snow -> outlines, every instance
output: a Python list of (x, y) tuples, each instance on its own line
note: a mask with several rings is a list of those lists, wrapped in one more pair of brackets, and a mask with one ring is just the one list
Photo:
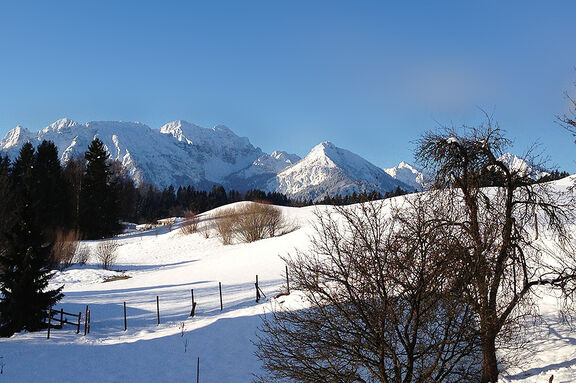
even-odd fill
[[(249, 382), (260, 368), (251, 341), (261, 321), (260, 316), (271, 308), (270, 301), (255, 302), (254, 284), (255, 274), (259, 275), (260, 287), (269, 298), (282, 291), (284, 264), (280, 257), (294, 250), (295, 246), (305, 247), (311, 228), (309, 222), (314, 217), (314, 208), (282, 208), (286, 218), (298, 225), (299, 229), (283, 236), (247, 244), (223, 246), (213, 231), (207, 239), (202, 232), (184, 236), (177, 228), (170, 231), (164, 226), (149, 231), (128, 233), (116, 239), (120, 245), (115, 269), (123, 272), (101, 270), (93, 258), (86, 266), (76, 266), (56, 274), (51, 283), (53, 287), (65, 283), (65, 297), (58, 306), (69, 312), (83, 312), (87, 303), (91, 306), (92, 330), (88, 336), (76, 335), (72, 327), (52, 330), (50, 341), (46, 339), (46, 332), (17, 334), (9, 339), (0, 339), (0, 354), (5, 366), (0, 381), (15, 382), (41, 381), (46, 382), (97, 381), (102, 382), (195, 381), (196, 361), (200, 356), (200, 382)], [(194, 289), (195, 299), (198, 303), (195, 317), (190, 319), (190, 289)], [(222, 282), (224, 310), (220, 311), (217, 282)], [(127, 303), (128, 331), (123, 329), (123, 302)], [(156, 296), (159, 296), (161, 324), (156, 325)], [(108, 282), (103, 279), (119, 275), (126, 275), (132, 278)], [(199, 217), (209, 223), (211, 215), (218, 215), (220, 208)], [(95, 249), (99, 241), (87, 241), (84, 245)]]
[(411, 165), (403, 161), (401, 161), (396, 167), (382, 169), (392, 177), (408, 185), (417, 190), (425, 190), (425, 176), (423, 172)]
[(519, 172), (519, 173), (530, 177), (534, 179), (538, 179), (549, 174), (548, 173), (529, 164), (526, 160), (519, 157), (511, 153), (505, 153), (497, 159), (501, 161), (508, 166), (509, 169)]
[(163, 187), (192, 185), (200, 189), (209, 189), (214, 185), (222, 185), (229, 189), (243, 190), (256, 189), (285, 193), (296, 199), (321, 199), (328, 195), (377, 190), (383, 193), (394, 190), (399, 186), (406, 190), (414, 190), (413, 186), (391, 177), (385, 172), (356, 154), (337, 147), (329, 142), (324, 142), (313, 148), (305, 158), (279, 150), (267, 155), (251, 144), (248, 138), (238, 136), (226, 126), (220, 125), (207, 129), (182, 120), (170, 122), (157, 129), (153, 129), (141, 123), (117, 121), (96, 121), (80, 123), (67, 118), (63, 118), (34, 133), (20, 127), (11, 130), (0, 143), (0, 151), (15, 159), (22, 144), (29, 141), (36, 145), (43, 140), (53, 141), (58, 149), (62, 164), (73, 158), (82, 157), (95, 136), (102, 140), (112, 159), (119, 161), (137, 184), (149, 183)]
[(34, 133), (20, 127), (11, 130), (0, 143), (0, 150), (12, 158), (16, 158), (20, 147), (27, 141), (37, 145), (43, 140), (53, 141), (58, 149), (63, 163), (75, 157), (82, 156), (95, 136), (102, 140), (112, 159), (120, 161), (131, 177), (139, 184), (150, 183), (165, 187), (170, 185), (181, 186), (195, 185), (200, 186), (222, 183), (226, 176), (248, 166), (256, 159), (263, 154), (261, 150), (252, 146), (247, 138), (238, 137), (228, 128), (220, 126), (210, 129), (202, 128), (184, 121), (176, 121), (165, 125), (159, 130), (137, 122), (109, 121), (94, 121), (82, 124), (69, 119), (63, 118)]
[(383, 170), (372, 164), (358, 155), (347, 150), (340, 148), (329, 142), (323, 142), (312, 149), (305, 158), (280, 172), (275, 178), (269, 181), (267, 189), (278, 191), (294, 198), (302, 198), (316, 200), (322, 200), (326, 195), (347, 194), (365, 191), (370, 192), (374, 190), (382, 192), (395, 190), (398, 186), (406, 190), (413, 190), (413, 188), (393, 178)]
[[(332, 210), (329, 206), (298, 208), (281, 207), (283, 215), (298, 228), (285, 235), (248, 244), (222, 245), (212, 229), (206, 239), (204, 231), (225, 206), (201, 215), (200, 232), (189, 235), (181, 234), (177, 223), (170, 232), (168, 226), (161, 226), (145, 231), (133, 231), (115, 238), (119, 244), (118, 259), (113, 271), (100, 269), (93, 258), (84, 266), (77, 265), (56, 274), (51, 283), (52, 287), (64, 284), (65, 297), (57, 307), (69, 312), (83, 312), (87, 303), (91, 308), (92, 328), (90, 335), (76, 335), (72, 326), (52, 331), (50, 340), (46, 340), (46, 331), (34, 333), (19, 333), (8, 339), (0, 339), (0, 356), (4, 366), (0, 381), (13, 382), (51, 382), (96, 381), (101, 382), (196, 381), (196, 360), (200, 357), (200, 382), (249, 382), (261, 368), (252, 343), (261, 323), (261, 315), (278, 308), (297, 309), (303, 306), (302, 294), (296, 291), (287, 296), (273, 297), (284, 290), (284, 262), (280, 257), (308, 248), (310, 236), (314, 233), (315, 213), (318, 209)], [(551, 290), (540, 287), (538, 306), (543, 319), (530, 328), (531, 344), (517, 356), (524, 362), (520, 367), (507, 367), (500, 383), (541, 383), (554, 374), (554, 382), (572, 382), (576, 373), (576, 337), (561, 319), (559, 302)], [(267, 298), (259, 303), (255, 303), (254, 282), (256, 273)], [(198, 304), (195, 317), (190, 317), (190, 289), (194, 289), (195, 300)], [(568, 188), (575, 181), (573, 177), (556, 182), (558, 188)], [(217, 282), (222, 282), (224, 310), (220, 311)], [(123, 301), (127, 303), (128, 331), (123, 328)], [(156, 325), (156, 296), (159, 296), (161, 324)], [(95, 249), (99, 241), (86, 241), (83, 245)], [(108, 278), (121, 275), (131, 278), (104, 282)], [(405, 196), (391, 199), (401, 204)]]
[(452, 136), (445, 140), (449, 144), (458, 144), (461, 142), (458, 139), (458, 138)]

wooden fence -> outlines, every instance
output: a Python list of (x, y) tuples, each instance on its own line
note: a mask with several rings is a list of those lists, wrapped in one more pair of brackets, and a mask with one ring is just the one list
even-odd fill
[[(57, 310), (50, 308), (47, 318), (47, 339), (50, 339), (51, 329), (54, 328), (61, 329), (66, 323), (75, 326), (77, 335), (81, 330), (82, 319), (84, 319), (84, 335), (90, 334), (90, 324), (91, 316), (88, 304), (87, 305), (84, 313), (80, 312), (77, 314), (65, 312), (63, 309)], [(255, 284), (255, 302), (259, 303), (262, 297), (266, 298), (266, 296), (260, 287), (258, 275), (256, 275)], [(194, 289), (191, 289), (191, 309), (189, 317), (194, 317), (196, 312), (197, 304), (194, 295)], [(156, 295), (156, 320), (158, 326), (161, 322), (160, 309), (160, 297)], [(220, 310), (223, 311), (224, 307), (222, 282), (218, 282)], [(123, 307), (124, 331), (128, 330), (127, 304), (123, 301)], [(278, 295), (285, 295), (290, 293), (289, 286), (288, 269), (286, 266), (286, 285), (287, 291)]]

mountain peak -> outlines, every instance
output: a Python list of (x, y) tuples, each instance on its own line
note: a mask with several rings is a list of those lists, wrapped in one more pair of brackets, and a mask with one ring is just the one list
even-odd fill
[(515, 171), (524, 176), (527, 176), (534, 179), (538, 179), (548, 174), (545, 170), (539, 169), (534, 165), (528, 162), (524, 159), (514, 154), (507, 152), (500, 156), (498, 160), (506, 164), (510, 170)]
[(281, 171), (267, 186), (270, 188), (293, 197), (306, 199), (319, 200), (328, 195), (345, 194), (364, 191), (369, 192), (376, 190), (382, 192), (395, 190), (397, 186), (407, 190), (413, 190), (409, 186), (395, 179), (379, 168), (360, 156), (354, 153), (336, 146), (329, 141), (325, 141), (315, 146), (305, 158)]
[(335, 149), (336, 147), (332, 142), (328, 141), (324, 141), (314, 147), (311, 151), (323, 150), (330, 149)]
[(213, 127), (212, 130), (216, 132), (220, 132), (229, 133), (235, 135), (232, 130), (225, 125), (217, 125)]
[(65, 117), (57, 120), (43, 129), (42, 132), (47, 133), (51, 131), (56, 132), (60, 132), (68, 130), (72, 127), (77, 125), (79, 124), (75, 121)]
[(25, 128), (20, 125), (18, 125), (9, 131), (4, 138), (0, 142), (0, 148), (4, 148), (6, 150), (20, 145), (20, 144), (30, 140), (33, 135), (29, 130)]
[(412, 187), (417, 190), (424, 190), (425, 175), (418, 169), (408, 163), (402, 160), (396, 167), (382, 169), (392, 177)]

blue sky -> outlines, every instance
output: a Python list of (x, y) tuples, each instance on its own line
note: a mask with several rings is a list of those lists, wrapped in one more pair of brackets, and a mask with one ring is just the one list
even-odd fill
[(480, 107), (490, 112), (515, 143), (514, 151), (520, 154), (533, 142), (539, 142), (553, 165), (576, 173), (575, 145), (572, 137), (555, 123), (555, 116), (568, 110), (564, 91), (576, 95), (575, 1), (486, 1), (478, 2), (450, 1), (227, 1), (132, 1), (10, 1), (0, 2), (0, 136), (18, 124), (37, 131), (60, 117), (68, 117), (78, 121), (107, 120), (141, 121), (156, 129), (171, 120), (182, 119), (207, 127), (223, 123), (267, 152), (280, 148), (303, 156), (320, 141), (330, 141), (361, 155), (379, 166), (390, 167), (402, 160), (412, 161), (413, 141), (425, 131), (443, 125), (475, 124), (481, 120)]

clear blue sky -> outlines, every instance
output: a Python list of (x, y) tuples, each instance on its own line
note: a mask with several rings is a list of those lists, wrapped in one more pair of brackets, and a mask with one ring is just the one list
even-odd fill
[(222, 123), (268, 152), (279, 148), (302, 155), (323, 140), (358, 153), (379, 166), (392, 166), (401, 160), (412, 161), (412, 142), (424, 131), (445, 124), (477, 123), (481, 117), (478, 106), (491, 112), (515, 142), (515, 150), (519, 155), (531, 142), (538, 141), (556, 166), (576, 173), (576, 147), (571, 136), (555, 124), (555, 116), (566, 111), (568, 104), (563, 92), (576, 94), (575, 1), (393, 1), (158, 1), (19, 1), (0, 2), (0, 136), (18, 124), (35, 131), (64, 116), (82, 122), (94, 120), (118, 120), (141, 121), (156, 129), (168, 121), (183, 119), (207, 127)]

